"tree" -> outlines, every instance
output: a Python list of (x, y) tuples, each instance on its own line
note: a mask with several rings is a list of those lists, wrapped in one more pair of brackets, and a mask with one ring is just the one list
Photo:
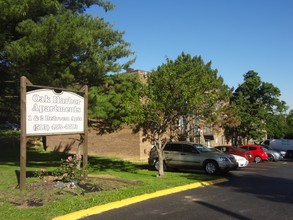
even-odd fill
[[(95, 85), (104, 84), (103, 79), (108, 73), (121, 71), (123, 69), (128, 67), (135, 59), (129, 57), (134, 54), (129, 48), (130, 44), (123, 40), (124, 32), (113, 30), (113, 26), (103, 20), (103, 18), (93, 18), (92, 16), (84, 14), (85, 9), (95, 4), (101, 6), (105, 11), (113, 9), (114, 5), (107, 1), (99, 0), (58, 0), (47, 1), (29, 0), (0, 0), (0, 73), (1, 89), (8, 97), (11, 89), (5, 86), (7, 82), (15, 82), (15, 87), (19, 87), (19, 82), (20, 76), (25, 75), (33, 84), (47, 85), (51, 86), (76, 88), (86, 84), (90, 86)], [(3, 106), (7, 99), (1, 99), (1, 103)], [(123, 58), (129, 58), (122, 62), (118, 62)], [(20, 92), (16, 90), (14, 96)]]
[(181, 117), (190, 118), (195, 118), (190, 116), (195, 115), (207, 122), (215, 122), (220, 117), (217, 117), (222, 108), (223, 103), (228, 102), (229, 92), (228, 87), (223, 83), (223, 79), (217, 76), (217, 70), (211, 69), (211, 62), (205, 64), (201, 57), (192, 57), (183, 53), (174, 61), (167, 59), (165, 64), (163, 64), (149, 74), (144, 96), (139, 105), (131, 107), (134, 112), (132, 120), (135, 126), (136, 131), (142, 129), (146, 140), (149, 140), (157, 149), (160, 164), (159, 167), (158, 176), (164, 176), (163, 163), (163, 147), (168, 140), (177, 139), (180, 133), (179, 120)]
[[(83, 14), (86, 8), (94, 4), (96, 4), (102, 7), (107, 11), (112, 9), (115, 7), (111, 3), (100, 0), (79, 0), (75, 1), (67, 0), (53, 0), (49, 1), (27, 0), (0, 0), (0, 6), (1, 10), (0, 17), (0, 63), (1, 77), (7, 76), (11, 76), (9, 67), (13, 64), (9, 57), (9, 52), (6, 47), (8, 45), (21, 39), (27, 38), (31, 38), (31, 45), (35, 39), (32, 37), (38, 37), (42, 39), (46, 36), (47, 32), (41, 33), (33, 28), (38, 28), (38, 25), (44, 23), (48, 17), (59, 15), (66, 12), (70, 12), (74, 15)], [(23, 49), (27, 49), (26, 45), (21, 45)], [(53, 28), (53, 33), (57, 31)], [(36, 32), (33, 36), (31, 32)], [(47, 41), (52, 40), (49, 37)], [(37, 44), (34, 46), (41, 46)], [(72, 42), (68, 42), (69, 45)]]
[(133, 75), (125, 73), (126, 74), (118, 74), (107, 76), (104, 81), (104, 85), (90, 87), (89, 92), (89, 117), (91, 126), (101, 135), (119, 130), (126, 124), (132, 116), (132, 111), (131, 106), (135, 105), (135, 106), (139, 105), (142, 91), (144, 86), (140, 80), (139, 81), (138, 75)]
[(293, 139), (293, 110), (291, 110), (287, 116), (286, 119), (287, 129), (285, 134), (285, 138), (292, 139)]
[(24, 22), (17, 27), (20, 33), (28, 32), (29, 37), (20, 39), (6, 46), (9, 57), (12, 63), (11, 70), (19, 77), (20, 72), (25, 75), (35, 83), (47, 82), (50, 85), (66, 87), (73, 84), (87, 85), (91, 86), (101, 83), (105, 75), (110, 72), (116, 72), (127, 67), (129, 63), (122, 65), (117, 64), (117, 60), (130, 54), (130, 51), (124, 48), (129, 45), (121, 40), (122, 34), (116, 31), (112, 31), (110, 26), (99, 19), (94, 19), (89, 16), (76, 15), (68, 11), (56, 16), (50, 16), (44, 20), (41, 24), (37, 24), (31, 21)]
[(280, 139), (285, 137), (288, 126), (286, 122), (286, 115), (284, 114), (278, 113), (280, 114), (268, 114), (268, 117), (266, 121), (267, 133), (267, 137), (270, 139), (274, 138), (276, 139)]
[(280, 101), (278, 97), (280, 96), (280, 90), (271, 83), (263, 82), (261, 80), (257, 73), (253, 71), (248, 71), (244, 76), (244, 82), (240, 84), (233, 94), (231, 101), (232, 105), (236, 106), (237, 110), (237, 114), (241, 122), (239, 126), (235, 129), (236, 137), (239, 136), (246, 138), (247, 141), (251, 139), (255, 140), (260, 139), (268, 132), (272, 129), (271, 124), (268, 120), (273, 119), (272, 115), (278, 114), (285, 111), (287, 108), (284, 101)]

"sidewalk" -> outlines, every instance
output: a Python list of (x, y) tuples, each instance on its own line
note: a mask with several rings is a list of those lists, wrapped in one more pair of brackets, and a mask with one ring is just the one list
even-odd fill
[(90, 215), (97, 214), (114, 209), (129, 205), (146, 200), (166, 195), (183, 191), (196, 188), (198, 187), (202, 187), (211, 185), (228, 181), (227, 179), (223, 178), (217, 180), (200, 182), (197, 183), (185, 185), (163, 190), (148, 194), (137, 196), (119, 201), (114, 202), (107, 204), (101, 205), (78, 211), (61, 216), (56, 217), (52, 220), (76, 220)]

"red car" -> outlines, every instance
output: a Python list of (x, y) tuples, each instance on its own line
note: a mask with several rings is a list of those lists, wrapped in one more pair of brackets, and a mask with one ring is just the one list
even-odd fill
[(243, 149), (247, 151), (251, 152), (255, 162), (258, 163), (262, 161), (264, 161), (268, 160), (268, 155), (265, 149), (261, 145), (251, 144), (245, 144), (247, 145), (242, 145), (237, 148)]
[(223, 146), (219, 146), (213, 147), (218, 150), (219, 150), (224, 153), (229, 154), (241, 156), (246, 158), (249, 162), (253, 162), (254, 161), (254, 157), (253, 157), (251, 152), (249, 151), (244, 150), (233, 146), (227, 145), (228, 146), (224, 145)]

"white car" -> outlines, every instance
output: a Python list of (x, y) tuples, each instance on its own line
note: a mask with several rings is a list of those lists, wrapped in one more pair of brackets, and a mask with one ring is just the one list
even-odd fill
[(239, 168), (246, 167), (249, 163), (249, 161), (244, 157), (238, 155), (230, 154), (235, 157), (237, 164), (238, 162), (238, 166)]

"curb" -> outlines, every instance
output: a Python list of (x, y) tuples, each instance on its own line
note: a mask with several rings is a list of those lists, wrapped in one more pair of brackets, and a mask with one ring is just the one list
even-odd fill
[(132, 204), (153, 198), (154, 198), (170, 194), (192, 189), (203, 186), (207, 186), (211, 185), (228, 181), (227, 179), (223, 178), (215, 180), (200, 182), (172, 188), (163, 190), (148, 194), (141, 195), (130, 198), (125, 199), (118, 201), (98, 206), (93, 207), (86, 209), (74, 212), (61, 216), (59, 216), (52, 219), (54, 220), (75, 220), (92, 215), (97, 214), (114, 209), (123, 207)]

